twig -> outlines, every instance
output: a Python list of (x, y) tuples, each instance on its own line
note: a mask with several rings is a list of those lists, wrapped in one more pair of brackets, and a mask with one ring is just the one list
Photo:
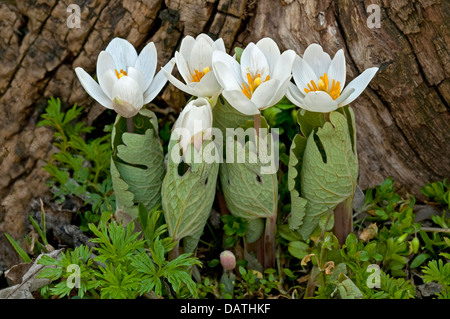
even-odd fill
[(450, 228), (442, 228), (426, 227), (421, 227), (420, 230), (422, 230), (426, 232), (435, 232), (446, 233), (450, 233)]

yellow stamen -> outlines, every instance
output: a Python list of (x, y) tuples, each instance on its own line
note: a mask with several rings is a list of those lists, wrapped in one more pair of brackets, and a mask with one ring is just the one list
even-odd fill
[(120, 69), (120, 74), (117, 70), (116, 68), (115, 71), (115, 72), (118, 79), (122, 78), (123, 76), (127, 76), (127, 72), (122, 69)]
[(203, 71), (199, 71), (196, 69), (194, 70), (194, 74), (191, 73), (192, 78), (192, 82), (199, 82), (206, 73), (210, 72), (210, 67), (206, 67), (201, 70)]
[(322, 91), (326, 92), (331, 96), (333, 100), (336, 100), (340, 95), (341, 91), (340, 82), (333, 79), (331, 86), (330, 88), (330, 84), (329, 79), (327, 74), (325, 73), (324, 75), (320, 77), (320, 78), (317, 85), (312, 79), (311, 82), (307, 84), (308, 88), (304, 88), (304, 91), (307, 93), (314, 91)]
[(260, 74), (258, 74), (254, 77), (249, 73), (247, 73), (247, 81), (248, 85), (247, 86), (245, 82), (242, 83), (243, 88), (242, 91), (246, 96), (247, 98), (251, 99), (252, 96), (257, 87), (263, 83), (269, 80), (270, 80), (270, 76), (268, 74), (263, 82)]

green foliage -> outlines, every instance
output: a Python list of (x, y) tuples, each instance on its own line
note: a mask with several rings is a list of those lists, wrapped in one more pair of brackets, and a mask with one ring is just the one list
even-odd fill
[(27, 253), (22, 249), (20, 245), (12, 236), (7, 233), (4, 233), (5, 236), (10, 243), (14, 249), (19, 255), (21, 257), (22, 261), (26, 263), (31, 262), (31, 259)]
[(441, 285), (441, 291), (437, 295), (438, 299), (450, 299), (450, 263), (444, 263), (442, 259), (437, 260), (431, 260), (426, 266), (422, 267), (422, 271), (424, 274), (423, 279), (426, 283), (435, 282)]
[(163, 149), (159, 137), (159, 131), (158, 122), (155, 114), (151, 111), (147, 109), (141, 109), (139, 113), (132, 118), (133, 124), (133, 133), (127, 131), (127, 119), (118, 115), (114, 124), (111, 136), (113, 154), (108, 160), (111, 164), (110, 172), (116, 199), (116, 205), (121, 209), (134, 218), (138, 216), (138, 204), (141, 203), (148, 211), (161, 204), (161, 186), (165, 171), (164, 166), (164, 158)]
[(93, 297), (97, 295), (95, 289), (99, 286), (100, 282), (95, 279), (94, 261), (91, 257), (92, 253), (92, 249), (83, 245), (61, 254), (59, 260), (46, 255), (45, 255), (37, 262), (42, 265), (55, 266), (46, 268), (39, 273), (38, 278), (46, 278), (55, 281), (60, 281), (52, 286), (51, 284), (49, 291), (50, 295), (54, 295), (62, 298), (70, 295), (74, 287), (77, 286), (77, 293), (78, 297), (83, 298), (88, 295)]
[[(191, 252), (195, 251), (199, 239), (205, 226), (214, 202), (216, 187), (216, 183), (219, 170), (219, 163), (213, 159), (219, 154), (213, 141), (204, 141), (201, 149), (202, 161), (195, 161), (195, 155), (196, 151), (194, 145), (190, 145), (184, 159), (178, 158), (174, 158), (173, 153), (179, 154), (179, 150), (175, 152), (173, 150), (176, 144), (173, 139), (169, 146), (169, 152), (167, 168), (167, 172), (164, 178), (161, 192), (164, 215), (168, 228), (169, 235), (176, 241), (184, 239), (184, 248), (186, 252)], [(179, 173), (179, 166), (185, 165), (189, 168), (182, 174)], [(188, 153), (193, 157), (187, 159)]]
[(445, 179), (441, 182), (439, 181), (431, 183), (427, 183), (426, 185), (421, 187), (421, 190), (424, 195), (430, 197), (433, 201), (437, 202), (450, 208), (450, 185), (447, 181), (447, 179)]
[(226, 249), (233, 246), (236, 244), (240, 237), (242, 237), (246, 234), (248, 222), (242, 218), (231, 215), (222, 215), (221, 219), (223, 223), (223, 228), (225, 236), (224, 241), (224, 245)]
[[(55, 268), (46, 268), (38, 275), (42, 278), (47, 278), (58, 283), (52, 284), (49, 293), (60, 297), (71, 296), (73, 288), (77, 288), (79, 298), (87, 297), (109, 299), (133, 299), (151, 292), (157, 296), (165, 296), (172, 297), (171, 290), (179, 297), (197, 296), (195, 285), (187, 269), (195, 265), (200, 265), (199, 261), (190, 254), (183, 254), (171, 261), (166, 260), (167, 249), (174, 246), (166, 244), (169, 239), (160, 239), (159, 235), (165, 231), (165, 227), (156, 228), (157, 237), (149, 233), (153, 226), (145, 227), (147, 236), (142, 239), (141, 232), (135, 232), (134, 222), (130, 222), (126, 227), (113, 221), (108, 223), (102, 223), (98, 226), (88, 224), (95, 237), (90, 241), (96, 245), (92, 249), (83, 245), (64, 253), (59, 260), (45, 256), (39, 263), (45, 265), (53, 265)], [(78, 278), (78, 286), (68, 284), (70, 278)], [(161, 211), (153, 211), (157, 220)], [(79, 270), (73, 275), (74, 266)]]
[(58, 201), (63, 202), (67, 196), (75, 196), (81, 199), (88, 205), (81, 216), (83, 221), (82, 229), (87, 231), (87, 222), (97, 222), (101, 211), (107, 210), (112, 211), (116, 208), (109, 171), (111, 150), (109, 133), (97, 138), (86, 141), (82, 136), (93, 131), (95, 127), (87, 126), (82, 122), (75, 122), (82, 113), (83, 108), (75, 105), (65, 113), (61, 109), (61, 103), (59, 99), (51, 98), (38, 126), (48, 126), (54, 129), (54, 144), (59, 150), (51, 156), (49, 162), (42, 168), (51, 174), (49, 185), (53, 190)]
[(351, 108), (346, 108), (342, 113), (338, 111), (329, 113), (330, 122), (323, 122), (323, 115), (317, 115), (311, 112), (307, 112), (303, 115), (299, 112), (298, 119), (303, 136), (297, 136), (291, 147), (291, 155), (293, 159), (290, 163), (289, 187), (292, 194), (291, 224), (290, 225), (293, 230), (297, 229), (304, 239), (308, 239), (319, 223), (319, 219), (342, 202), (352, 200), (354, 195), (358, 173), (358, 165), (354, 131), (355, 125), (354, 115)]

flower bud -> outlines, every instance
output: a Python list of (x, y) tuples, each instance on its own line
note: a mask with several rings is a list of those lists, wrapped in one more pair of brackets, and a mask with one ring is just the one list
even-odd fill
[(206, 98), (198, 98), (188, 103), (183, 109), (178, 118), (175, 124), (175, 128), (180, 136), (180, 147), (183, 151), (185, 153), (189, 145), (193, 144), (198, 151), (201, 148), (203, 140), (210, 138), (213, 119), (212, 116), (212, 110), (210, 104)]
[(414, 254), (418, 254), (417, 253), (419, 249), (420, 243), (418, 238), (416, 236), (412, 241), (412, 246)]
[(236, 266), (236, 260), (235, 256), (231, 251), (227, 250), (224, 250), (220, 255), (220, 260), (222, 267), (223, 265), (224, 270), (229, 271), (233, 270)]
[(399, 244), (403, 243), (406, 239), (408, 235), (406, 232), (405, 234), (404, 234), (397, 238), (396, 242)]

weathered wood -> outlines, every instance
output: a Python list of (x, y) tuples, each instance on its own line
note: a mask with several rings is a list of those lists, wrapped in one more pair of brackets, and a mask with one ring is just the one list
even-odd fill
[[(92, 125), (104, 110), (84, 92), (73, 70), (78, 65), (94, 75), (97, 55), (114, 36), (126, 38), (140, 51), (150, 40), (156, 43), (160, 67), (169, 60), (185, 35), (196, 35), (204, 31), (215, 37), (222, 37), (230, 53), (234, 46), (242, 46), (266, 36), (272, 37), (283, 50), (290, 48), (300, 54), (313, 42), (320, 43), (331, 56), (340, 48), (344, 48), (348, 66), (348, 82), (368, 67), (381, 66), (380, 71), (367, 89), (354, 103), (358, 132), (358, 150), (361, 169), (359, 183), (362, 189), (375, 185), (391, 175), (403, 190), (420, 197), (419, 187), (429, 181), (450, 177), (450, 117), (449, 113), (450, 87), (450, 2), (435, 0), (363, 0), (326, 0), (322, 1), (300, 0), (200, 0), (76, 1), (81, 9), (81, 28), (68, 29), (66, 21), (70, 13), (66, 11), (70, 1), (19, 1), (0, 2), (0, 55), (2, 60), (0, 71), (0, 233), (7, 232), (20, 240), (26, 232), (31, 200), (46, 192), (45, 184), (46, 174), (41, 168), (52, 151), (51, 142), (52, 132), (46, 128), (35, 128), (50, 96), (60, 97), (66, 108), (74, 103), (86, 106), (85, 120)], [(188, 97), (170, 84), (153, 103), (176, 116)], [(366, 7), (373, 3), (381, 6), (381, 28), (368, 29)], [(14, 262), (3, 256), (13, 256), (3, 236), (0, 236), (0, 270)]]

